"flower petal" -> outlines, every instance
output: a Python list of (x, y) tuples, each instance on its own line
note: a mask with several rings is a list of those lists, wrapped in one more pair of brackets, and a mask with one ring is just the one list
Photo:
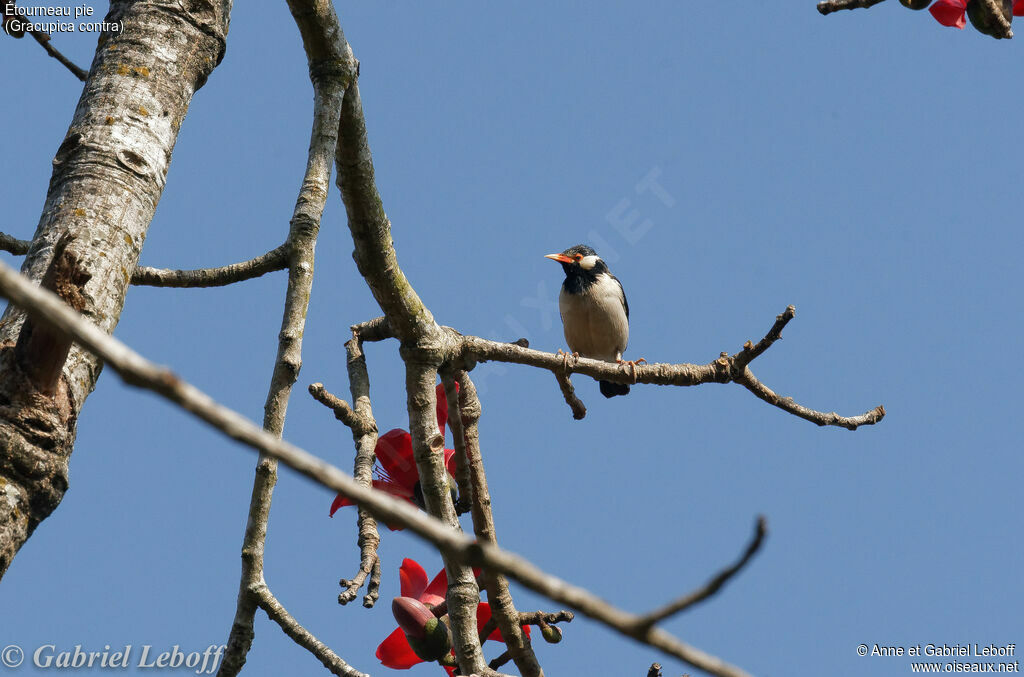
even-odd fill
[(352, 505), (352, 502), (346, 497), (339, 493), (334, 499), (330, 507), (329, 516), (332, 517), (338, 509), (345, 506)]
[(378, 461), (390, 479), (395, 483), (407, 489), (411, 494), (415, 485), (419, 480), (418, 471), (415, 463), (410, 433), (400, 428), (396, 428), (379, 437), (375, 448), (375, 452)]
[(455, 450), (451, 449), (445, 449), (444, 452), (445, 465), (448, 472), (454, 478), (456, 474), (457, 464)]
[(1015, 0), (1012, 10), (1012, 16), (1024, 16), (1024, 0)]
[(937, 0), (930, 6), (929, 11), (936, 20), (941, 24), (945, 26), (963, 29), (966, 24), (966, 17), (965, 15), (967, 0)]
[[(382, 491), (398, 498), (404, 499), (414, 505), (413, 499), (413, 492), (406, 489), (396, 483), (385, 480), (372, 480), (372, 488)], [(332, 517), (337, 510), (343, 507), (354, 505), (354, 502), (342, 494), (338, 494), (333, 501), (330, 510), (329, 515)], [(388, 527), (394, 530), (401, 530), (401, 526), (400, 528)]]
[(431, 605), (435, 605), (439, 604), (445, 600), (447, 591), (447, 576), (446, 571), (443, 567), (426, 588), (419, 598), (421, 602)]
[(415, 654), (401, 628), (397, 628), (377, 647), (376, 656), (384, 666), (394, 669), (408, 669), (415, 665), (424, 661)]
[(401, 595), (422, 601), (421, 596), (427, 587), (427, 576), (422, 566), (414, 560), (407, 558), (401, 563), (399, 574)]

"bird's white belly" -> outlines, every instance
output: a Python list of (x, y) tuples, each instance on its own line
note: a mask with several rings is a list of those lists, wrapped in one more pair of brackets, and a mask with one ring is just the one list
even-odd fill
[(560, 292), (559, 303), (566, 342), (571, 350), (583, 356), (606, 361), (615, 361), (621, 358), (628, 341), (628, 322), (617, 284), (610, 280), (611, 284), (595, 284), (583, 294), (569, 294), (564, 291)]

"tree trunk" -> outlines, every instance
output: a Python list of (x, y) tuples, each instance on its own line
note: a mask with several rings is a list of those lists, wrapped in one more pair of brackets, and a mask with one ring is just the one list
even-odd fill
[[(93, 63), (68, 131), (53, 160), (53, 171), (40, 220), (21, 272), (58, 293), (66, 302), (109, 334), (116, 327), (150, 222), (163, 190), (174, 144), (191, 100), (223, 56), (232, 0), (160, 0), (137, 2), (113, 1), (106, 22), (119, 22), (124, 30), (101, 33)], [(75, 437), (77, 417), (101, 370), (100, 362), (42, 324), (27, 320), (20, 310), (9, 307), (0, 320), (0, 578), (36, 526), (56, 508), (68, 487), (68, 463)]]

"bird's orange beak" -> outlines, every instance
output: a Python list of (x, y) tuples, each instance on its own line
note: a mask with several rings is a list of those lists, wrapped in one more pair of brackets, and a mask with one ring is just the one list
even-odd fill
[(570, 258), (570, 257), (563, 254), (549, 254), (544, 257), (562, 263), (573, 263), (574, 259)]

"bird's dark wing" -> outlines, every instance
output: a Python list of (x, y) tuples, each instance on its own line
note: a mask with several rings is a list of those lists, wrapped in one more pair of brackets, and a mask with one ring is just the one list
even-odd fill
[(620, 281), (613, 275), (609, 274), (609, 275), (618, 285), (621, 295), (622, 302), (625, 312), (628, 321), (629, 315), (629, 308), (624, 289)]

